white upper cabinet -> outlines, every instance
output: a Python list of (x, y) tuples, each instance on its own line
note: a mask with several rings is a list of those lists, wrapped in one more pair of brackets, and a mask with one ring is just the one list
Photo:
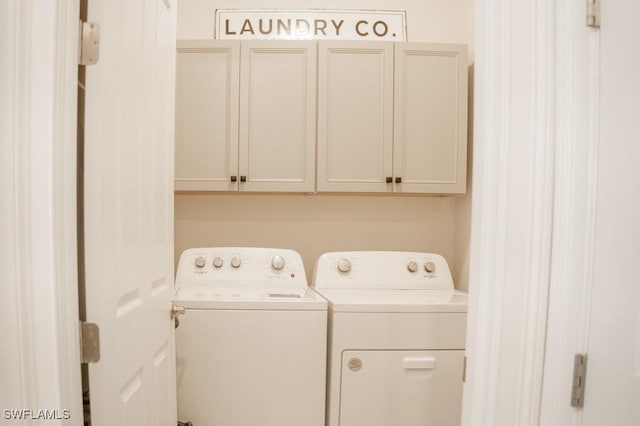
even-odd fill
[(417, 43), (397, 43), (395, 47), (395, 67), (394, 146), (393, 159), (394, 191), (414, 193), (464, 193), (466, 189), (467, 127), (467, 63), (466, 46), (460, 45)]
[(175, 191), (265, 191), (310, 192), (314, 191), (315, 164), (317, 44), (313, 42), (262, 41), (187, 40), (177, 42), (176, 121), (176, 154)]
[(449, 44), (334, 41), (265, 41), (190, 40), (178, 42), (176, 110), (176, 152), (175, 189), (180, 191), (345, 192), (457, 194), (466, 192), (467, 123), (467, 65), (466, 46)]
[(464, 193), (466, 189), (467, 106), (467, 63), (466, 46), (422, 43), (319, 42), (318, 127), (318, 191), (348, 192), (449, 193)]
[(386, 181), (392, 177), (393, 102), (393, 42), (358, 42), (328, 41), (319, 43), (318, 104), (318, 150), (317, 191), (378, 192), (390, 192), (393, 186)]
[(254, 191), (314, 192), (315, 165), (317, 42), (285, 41), (243, 41), (241, 48), (240, 103), (240, 151), (239, 162), (240, 190)]
[(175, 190), (212, 191), (231, 191), (237, 189), (238, 184), (231, 181), (231, 176), (238, 176), (238, 116), (240, 44), (236, 41), (200, 40), (177, 41), (176, 76), (176, 139), (175, 162)]

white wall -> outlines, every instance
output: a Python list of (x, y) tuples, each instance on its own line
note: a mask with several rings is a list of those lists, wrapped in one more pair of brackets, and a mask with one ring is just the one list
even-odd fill
[[(271, 195), (219, 194), (177, 194), (175, 200), (175, 239), (176, 265), (180, 254), (185, 248), (203, 246), (265, 246), (293, 248), (302, 254), (309, 281), (317, 257), (325, 251), (351, 250), (402, 250), (431, 251), (443, 254), (451, 266), (458, 289), (467, 289), (467, 258), (469, 242), (470, 197), (427, 197), (347, 195)], [(181, 0), (178, 13), (178, 39), (214, 38), (215, 9), (235, 8), (332, 9), (405, 10), (407, 18), (407, 41), (419, 41), (465, 43), (469, 46), (470, 64), (473, 60), (473, 0), (420, 0), (376, 1), (352, 0), (347, 2), (336, 0), (313, 1), (305, 0), (273, 0), (267, 3), (254, 0)]]

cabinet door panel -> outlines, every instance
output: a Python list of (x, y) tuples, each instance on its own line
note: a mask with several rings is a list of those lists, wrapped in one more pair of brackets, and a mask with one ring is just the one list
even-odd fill
[(464, 350), (418, 351), (384, 350), (347, 350), (342, 353), (340, 400), (340, 426), (387, 426), (391, 425), (414, 426), (456, 426), (460, 425), (463, 380)]
[(176, 87), (176, 123), (175, 190), (193, 190), (197, 191), (216, 190), (228, 191), (237, 189), (237, 183), (231, 182), (230, 176), (237, 175), (238, 159), (238, 134), (239, 58), (240, 46), (238, 41), (199, 40), (186, 40), (177, 42)]
[(401, 177), (402, 183), (395, 186), (394, 190), (400, 192), (463, 193), (466, 188), (467, 90), (466, 46), (419, 43), (396, 44), (395, 71), (394, 167), (394, 177)]
[(386, 42), (319, 42), (318, 137), (318, 191), (365, 191), (386, 192), (392, 190), (392, 185), (386, 182), (386, 178), (392, 176), (393, 79), (393, 44)]
[(240, 176), (246, 176), (246, 181), (240, 184), (240, 191), (292, 191), (309, 192), (314, 190), (316, 113), (316, 68), (317, 46), (315, 42), (287, 41), (251, 41), (242, 43), (241, 64), (240, 160)]

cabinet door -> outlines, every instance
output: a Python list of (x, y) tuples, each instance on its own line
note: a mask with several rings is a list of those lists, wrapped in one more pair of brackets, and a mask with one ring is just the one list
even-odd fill
[(466, 46), (422, 43), (397, 43), (395, 54), (394, 160), (394, 182), (399, 178), (402, 182), (394, 185), (394, 191), (400, 192), (429, 193), (464, 193), (466, 189), (467, 119), (467, 63)]
[(224, 191), (237, 190), (237, 183), (231, 182), (231, 176), (238, 176), (238, 134), (239, 58), (240, 46), (238, 41), (200, 40), (177, 41), (176, 89), (175, 190), (191, 190), (195, 191), (218, 190)]
[(388, 350), (349, 350), (342, 353), (340, 401), (340, 426), (387, 426), (391, 425), (414, 426), (460, 426), (463, 379), (464, 350), (414, 351)]
[(281, 191), (310, 192), (314, 190), (315, 162), (317, 46), (316, 42), (300, 41), (260, 41), (242, 41), (241, 56), (240, 128), (239, 173), (241, 177), (240, 191)]
[(392, 184), (386, 182), (392, 175), (393, 99), (393, 42), (319, 42), (318, 111), (318, 191), (377, 192), (387, 192), (392, 190)]

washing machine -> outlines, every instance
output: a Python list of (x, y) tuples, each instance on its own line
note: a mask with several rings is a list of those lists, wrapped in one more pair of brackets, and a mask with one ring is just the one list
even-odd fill
[(430, 253), (357, 251), (324, 253), (316, 262), (312, 286), (329, 302), (327, 401), (327, 426), (460, 426), (462, 391), (465, 360), (465, 338), (468, 294), (455, 290), (448, 264), (442, 256)]
[(174, 304), (185, 309), (176, 329), (176, 355), (178, 416), (179, 422), (190, 422), (195, 426), (324, 426), (325, 415), (327, 310), (327, 302), (309, 287), (300, 255), (291, 249), (225, 247), (221, 248), (193, 248), (182, 253), (177, 271)]

